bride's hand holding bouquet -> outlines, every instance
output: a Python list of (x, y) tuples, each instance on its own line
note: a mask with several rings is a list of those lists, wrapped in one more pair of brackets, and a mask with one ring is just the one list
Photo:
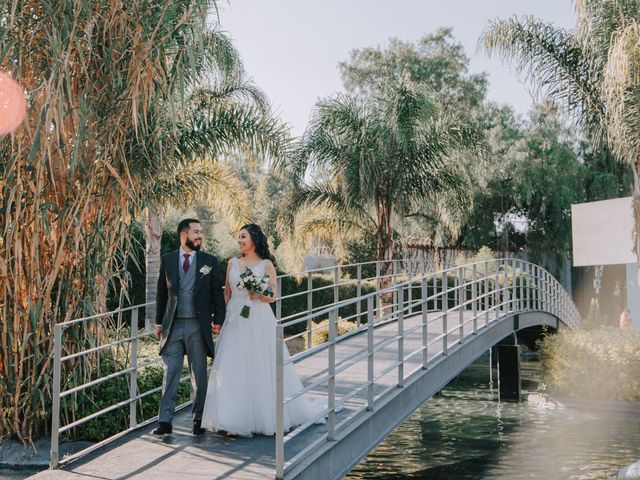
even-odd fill
[[(247, 291), (249, 299), (253, 301), (258, 298), (263, 302), (272, 302), (274, 298), (273, 290), (269, 284), (269, 275), (264, 275), (258, 278), (250, 268), (247, 268), (240, 276), (240, 280), (237, 285), (238, 289)], [(249, 317), (251, 307), (248, 305), (244, 305), (239, 315), (245, 318)]]

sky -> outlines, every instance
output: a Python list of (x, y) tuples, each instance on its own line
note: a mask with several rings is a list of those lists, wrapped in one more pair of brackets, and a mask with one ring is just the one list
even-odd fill
[(316, 101), (342, 90), (342, 83), (338, 68), (338, 62), (348, 59), (351, 49), (385, 45), (393, 37), (412, 42), (444, 26), (453, 28), (453, 35), (464, 47), (470, 59), (470, 72), (485, 72), (489, 74), (488, 100), (511, 104), (518, 113), (525, 114), (533, 102), (528, 88), (520, 82), (515, 73), (495, 57), (490, 57), (477, 47), (478, 39), (489, 20), (517, 15), (531, 15), (570, 29), (575, 23), (574, 6), (571, 0), (317, 0), (231, 0), (219, 4), (222, 29), (229, 34), (241, 54), (248, 74), (268, 96), (276, 113), (291, 126), (294, 134), (302, 135)]

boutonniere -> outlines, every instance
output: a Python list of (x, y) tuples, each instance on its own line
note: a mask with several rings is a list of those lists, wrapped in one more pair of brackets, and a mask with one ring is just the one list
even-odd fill
[(209, 274), (211, 270), (211, 267), (207, 265), (205, 265), (200, 269), (200, 273), (204, 276)]

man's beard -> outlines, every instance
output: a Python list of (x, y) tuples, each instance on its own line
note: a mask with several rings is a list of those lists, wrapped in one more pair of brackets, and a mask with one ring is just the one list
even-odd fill
[(187, 240), (186, 245), (187, 246), (192, 250), (196, 251), (200, 251), (202, 244), (202, 243), (195, 245), (192, 240)]

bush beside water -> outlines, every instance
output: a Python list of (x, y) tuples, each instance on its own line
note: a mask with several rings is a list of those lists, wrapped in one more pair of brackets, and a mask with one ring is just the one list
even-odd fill
[(542, 364), (543, 381), (552, 392), (570, 396), (612, 400), (633, 401), (640, 401), (640, 330), (622, 330), (612, 327), (602, 327), (591, 330), (561, 331), (554, 335), (547, 335), (538, 343)]

